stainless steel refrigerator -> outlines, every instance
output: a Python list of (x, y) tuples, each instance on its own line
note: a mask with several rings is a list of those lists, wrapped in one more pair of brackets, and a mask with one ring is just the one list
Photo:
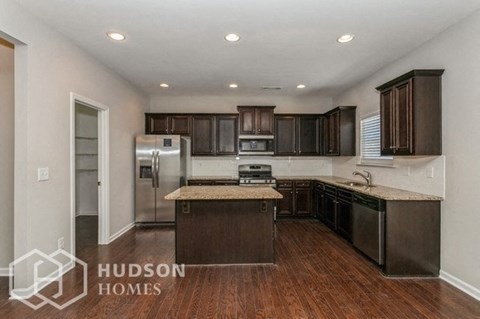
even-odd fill
[(185, 185), (186, 181), (188, 149), (188, 140), (178, 135), (145, 135), (136, 137), (135, 186), (135, 221), (138, 223), (175, 223), (175, 201), (168, 201), (164, 199), (164, 196), (180, 187)]

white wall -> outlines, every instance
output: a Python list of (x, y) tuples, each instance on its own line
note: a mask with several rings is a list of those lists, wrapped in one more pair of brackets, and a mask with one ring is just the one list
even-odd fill
[[(84, 154), (98, 154), (98, 111), (92, 108), (75, 103), (75, 136), (77, 137), (75, 141), (76, 165), (76, 178), (75, 199), (76, 208), (75, 210), (76, 216), (83, 215), (98, 215), (98, 189), (97, 185), (98, 177), (98, 156)], [(86, 137), (92, 139), (84, 139)]]
[[(57, 238), (64, 237), (67, 250), (71, 247), (70, 236), (70, 91), (110, 107), (110, 174), (111, 196), (110, 206), (111, 216), (110, 230), (112, 234), (133, 222), (134, 189), (133, 170), (134, 135), (143, 131), (143, 114), (147, 98), (129, 83), (91, 57), (56, 31), (49, 28), (11, 0), (0, 0), (0, 31), (14, 39), (18, 44), (15, 51), (15, 100), (15, 161), (18, 166), (15, 170), (15, 257), (19, 257), (34, 248), (49, 253), (57, 249)], [(31, 284), (31, 279), (25, 272), (15, 269), (15, 287), (24, 287)], [(39, 167), (50, 167), (50, 180), (45, 182), (37, 183), (37, 171)], [(111, 45), (106, 38), (106, 45)]]
[(7, 268), (9, 263), (13, 260), (13, 228), (14, 206), (14, 102), (14, 49), (9, 46), (3, 45), (0, 39), (0, 182), (0, 264), (0, 268)]
[[(414, 69), (442, 68), (446, 70), (443, 77), (443, 153), (446, 157), (445, 200), (442, 205), (441, 254), (441, 266), (443, 275), (451, 275), (450, 280), (460, 280), (456, 283), (466, 283), (473, 294), (480, 298), (480, 230), (479, 198), (480, 180), (480, 146), (478, 139), (480, 116), (480, 91), (478, 87), (480, 80), (480, 38), (478, 34), (480, 27), (480, 11), (442, 33), (403, 58), (386, 67), (340, 96), (334, 99), (334, 104), (358, 104), (360, 115), (379, 109), (379, 97), (374, 88), (395, 77)], [(402, 175), (402, 169), (396, 170), (394, 174), (385, 169), (390, 179), (383, 179), (381, 171), (375, 171), (377, 178), (389, 183), (397, 178), (407, 180)], [(333, 174), (343, 174), (345, 170), (341, 159), (333, 164)], [(419, 168), (437, 164), (420, 162)], [(356, 168), (353, 161), (349, 166), (351, 171)], [(433, 158), (433, 162), (442, 161)]]

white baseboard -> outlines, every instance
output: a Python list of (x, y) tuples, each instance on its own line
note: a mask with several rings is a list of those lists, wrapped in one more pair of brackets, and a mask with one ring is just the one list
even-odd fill
[(12, 289), (10, 299), (14, 300), (15, 299), (28, 299), (30, 298), (43, 289), (51, 283), (57, 280), (63, 276), (63, 275), (75, 267), (75, 262), (71, 260), (69, 262), (62, 266), (60, 270), (56, 270), (44, 278), (41, 278), (38, 284), (34, 284), (27, 288), (17, 289)]
[(10, 270), (9, 267), (4, 267), (6, 268), (0, 268), (0, 277), (8, 277), (12, 274), (10, 274)]
[(440, 278), (445, 281), (478, 300), (480, 300), (480, 289), (477, 288), (448, 273), (442, 270), (440, 270)]
[(98, 211), (79, 211), (81, 212), (76, 212), (76, 216), (74, 217), (85, 216), (98, 216)]
[(129, 230), (134, 227), (135, 223), (132, 222), (132, 223), (126, 226), (111, 236), (110, 235), (109, 244), (111, 243), (121, 236)]

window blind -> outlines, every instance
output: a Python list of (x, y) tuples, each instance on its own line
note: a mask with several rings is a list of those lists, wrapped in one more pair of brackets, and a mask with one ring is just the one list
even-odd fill
[(392, 161), (394, 157), (388, 156), (381, 156), (381, 145), (380, 122), (380, 114), (376, 114), (361, 120), (361, 158), (362, 162), (367, 162), (370, 160), (385, 160)]

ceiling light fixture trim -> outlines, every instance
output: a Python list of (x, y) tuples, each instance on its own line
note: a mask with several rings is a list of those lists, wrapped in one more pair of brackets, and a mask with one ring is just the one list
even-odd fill
[(347, 43), (351, 41), (355, 38), (355, 35), (353, 34), (344, 34), (337, 38), (337, 42), (342, 43)]
[(231, 34), (228, 34), (224, 37), (226, 41), (232, 42), (236, 42), (240, 40), (240, 36), (234, 33), (229, 33)]
[(109, 38), (116, 41), (122, 41), (126, 39), (126, 36), (118, 32), (112, 31), (110, 31), (106, 33)]
[(161, 82), (160, 87), (164, 88), (168, 88), (170, 86), (166, 83), (162, 83)]

